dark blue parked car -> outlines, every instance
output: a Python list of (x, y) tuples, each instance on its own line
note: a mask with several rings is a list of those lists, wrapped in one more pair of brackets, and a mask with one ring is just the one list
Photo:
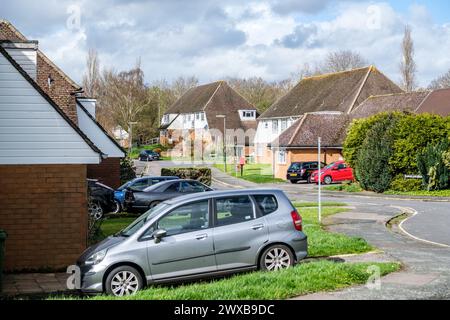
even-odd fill
[(141, 191), (148, 187), (163, 181), (174, 180), (179, 179), (179, 177), (173, 176), (146, 176), (144, 177), (140, 177), (129, 181), (118, 188), (114, 193), (114, 198), (117, 203), (119, 207), (117, 213), (123, 210), (124, 206), (123, 206), (125, 198), (125, 192), (127, 188), (133, 191)]

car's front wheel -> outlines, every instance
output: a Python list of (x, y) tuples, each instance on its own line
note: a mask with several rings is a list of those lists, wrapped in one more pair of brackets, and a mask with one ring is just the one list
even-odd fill
[(327, 176), (324, 178), (324, 182), (326, 185), (330, 185), (333, 181), (332, 177), (331, 176)]
[(90, 201), (88, 205), (88, 209), (89, 215), (95, 219), (96, 220), (100, 220), (103, 216), (104, 212), (103, 208), (99, 202), (95, 201)]
[(122, 211), (122, 207), (119, 201), (115, 200), (114, 201), (113, 209), (112, 213), (115, 214), (117, 214), (121, 212)]
[(142, 277), (138, 271), (134, 268), (130, 266), (120, 266), (111, 271), (108, 275), (105, 283), (106, 287), (105, 290), (108, 294), (121, 297), (122, 296), (132, 295), (143, 288), (143, 281)]
[(260, 269), (270, 271), (276, 271), (288, 268), (293, 266), (295, 262), (294, 256), (290, 249), (286, 246), (282, 245), (274, 245), (267, 248), (262, 254), (260, 260)]

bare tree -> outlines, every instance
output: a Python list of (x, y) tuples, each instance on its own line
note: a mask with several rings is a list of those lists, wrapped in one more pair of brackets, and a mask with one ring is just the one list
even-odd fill
[(321, 67), (316, 68), (314, 74), (326, 73), (330, 73), (343, 71), (347, 71), (352, 69), (361, 68), (367, 66), (368, 62), (358, 53), (350, 50), (340, 50), (338, 51), (330, 52), (326, 57)]
[(171, 83), (172, 90), (176, 98), (180, 98), (186, 91), (192, 88), (197, 86), (199, 82), (197, 78), (194, 76), (186, 77), (180, 76)]
[(135, 68), (128, 71), (121, 72), (117, 74), (114, 70), (109, 70), (104, 72), (103, 81), (104, 82), (103, 87), (102, 104), (108, 106), (109, 115), (114, 121), (116, 125), (120, 125), (124, 129), (128, 130), (131, 122), (138, 122), (140, 113), (151, 104), (151, 97), (147, 88), (144, 83), (144, 74), (138, 62)]
[(430, 85), (429, 84), (429, 89), (434, 89), (432, 90), (441, 89), (450, 88), (450, 70), (445, 74), (432, 81)]
[(412, 31), (410, 26), (406, 24), (404, 32), (404, 37), (402, 43), (402, 61), (400, 64), (400, 69), (402, 80), (402, 85), (404, 90), (408, 92), (414, 91), (416, 87), (416, 78), (417, 68), (416, 64), (414, 60), (414, 45), (412, 37)]
[(96, 50), (91, 48), (88, 53), (86, 60), (86, 69), (85, 73), (83, 77), (83, 87), (87, 96), (95, 98), (99, 97), (101, 81), (100, 77), (100, 63), (97, 52)]

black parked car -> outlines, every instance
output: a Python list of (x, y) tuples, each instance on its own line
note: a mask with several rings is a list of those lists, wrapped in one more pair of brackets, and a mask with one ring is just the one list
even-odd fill
[(160, 160), (160, 154), (154, 151), (150, 150), (142, 150), (139, 155), (139, 160), (142, 161), (153, 161)]
[(212, 191), (213, 189), (196, 180), (173, 180), (158, 183), (145, 189), (142, 191), (134, 191), (131, 189), (127, 189), (125, 196), (124, 206), (127, 212), (134, 212), (143, 213), (163, 201), (180, 196), (192, 193)]
[[(291, 181), (291, 183), (295, 184), (299, 182), (300, 181), (306, 181), (311, 184), (311, 176), (312, 172), (318, 170), (318, 164), (317, 160), (312, 162), (295, 162), (291, 164), (287, 171), (287, 180)], [(321, 163), (321, 168), (325, 167), (326, 165), (325, 163)]]
[(119, 211), (118, 205), (114, 198), (114, 189), (111, 188), (93, 179), (87, 179), (88, 185), (88, 211), (91, 216), (96, 219), (101, 219), (105, 213), (115, 212)]

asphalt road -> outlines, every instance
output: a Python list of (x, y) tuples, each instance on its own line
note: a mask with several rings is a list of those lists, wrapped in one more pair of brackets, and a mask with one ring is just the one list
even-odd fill
[[(352, 206), (358, 206), (359, 210), (366, 211), (369, 209), (389, 210), (393, 207), (402, 207), (411, 208), (418, 213), (402, 223), (402, 228), (412, 236), (423, 240), (445, 245), (450, 246), (450, 202), (414, 200), (405, 198), (401, 198), (377, 196), (366, 196), (325, 192), (322, 197), (323, 201), (339, 201), (344, 202)], [(222, 183), (217, 180), (213, 181), (213, 187), (217, 189), (226, 189), (239, 187), (254, 188), (276, 188), (281, 189), (287, 193), (290, 197), (296, 200), (317, 201), (317, 187), (313, 185), (302, 184), (294, 185), (288, 183), (284, 184), (272, 184), (258, 185), (229, 177), (214, 170), (214, 176), (221, 178)], [(175, 167), (192, 166), (193, 162), (180, 162), (164, 161), (148, 162), (134, 161), (138, 175), (143, 173), (147, 175), (160, 175), (160, 169), (163, 167)]]

